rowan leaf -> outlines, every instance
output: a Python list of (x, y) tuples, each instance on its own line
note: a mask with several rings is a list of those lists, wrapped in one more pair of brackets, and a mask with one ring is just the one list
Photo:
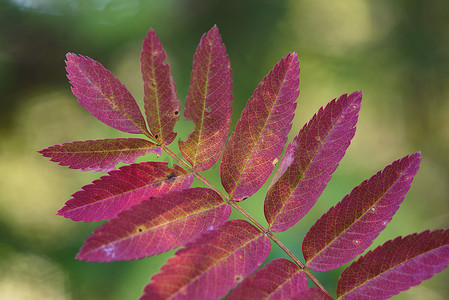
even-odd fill
[(232, 220), (227, 222), (220, 228), (214, 230), (204, 235), (183, 249), (177, 251), (176, 255), (172, 258), (161, 268), (161, 272), (153, 276), (152, 280), (145, 288), (141, 300), (148, 299), (217, 299), (226, 295), (228, 291), (236, 286), (246, 277), (259, 267), (268, 255), (271, 247), (269, 238), (248, 222), (243, 220)]
[(296, 106), (296, 100), (298, 96), (299, 74), (299, 69), (296, 52), (280, 60), (259, 85), (248, 102), (224, 151), (220, 170), (221, 180), (224, 187), (234, 201), (242, 201), (256, 192), (265, 182), (272, 172), (276, 163), (279, 159), (287, 139)]
[(73, 169), (79, 169), (83, 171), (89, 170), (107, 172), (115, 169), (116, 165), (120, 162), (131, 164), (135, 162), (136, 158), (150, 152), (156, 153), (159, 157), (163, 150), (157, 145), (146, 140), (134, 138), (117, 138), (115, 139), (92, 140), (84, 141), (79, 141), (51, 146), (38, 152), (44, 156), (49, 157), (51, 161), (60, 163), (58, 165), (67, 166)]
[(192, 188), (179, 191), (175, 191), (151, 198), (133, 206), (129, 210), (121, 212), (118, 216), (94, 231), (94, 235), (89, 237), (76, 258), (83, 260), (106, 262), (117, 260), (126, 260), (137, 259), (162, 253), (194, 240), (204, 233), (224, 224), (231, 214), (231, 207), (213, 190), (206, 188)]
[(85, 186), (79, 191), (72, 195), (73, 198), (67, 201), (64, 207), (58, 211), (58, 214), (76, 221), (90, 222), (92, 221), (107, 220), (112, 218), (122, 211), (126, 210), (132, 206), (139, 203), (143, 200), (175, 190), (181, 190), (189, 187), (193, 180), (193, 175), (175, 164), (171, 169), (166, 162), (145, 162), (121, 167), (120, 169), (109, 172), (107, 176), (103, 176), (96, 180), (91, 184)]
[(230, 62), (217, 27), (215, 25), (208, 33), (203, 35), (197, 48), (194, 56), (191, 80), (185, 105), (184, 119), (193, 121), (194, 129), (190, 134), (186, 141), (179, 141), (179, 147), (183, 156), (193, 167), (197, 171), (202, 171), (211, 168), (217, 161), (221, 154), (227, 139), (232, 111), (232, 72), (230, 66)]
[(226, 299), (230, 300), (249, 299), (270, 299), (274, 300), (279, 299), (291, 299), (303, 292), (307, 290), (308, 281), (303, 271), (299, 269), (299, 267), (291, 261), (282, 258), (280, 259), (276, 259), (270, 262), (251, 276), (245, 279)]
[(389, 241), (363, 256), (344, 270), (339, 279), (337, 287), (337, 293), (338, 299), (386, 299), (422, 282), (445, 269), (449, 264), (449, 230), (435, 230), (434, 232), (426, 231), (419, 234), (414, 234), (404, 237), (400, 237)]
[(147, 122), (150, 130), (153, 135), (160, 143), (168, 145), (175, 139), (176, 133), (173, 131), (175, 124), (179, 119), (180, 103), (176, 91), (176, 86), (172, 77), (169, 64), (165, 64), (166, 54), (158, 38), (153, 29), (150, 29), (143, 43), (143, 48), (141, 54), (141, 70), (144, 83), (144, 104)]
[(79, 103), (91, 113), (95, 117), (107, 125), (119, 130), (130, 133), (139, 134), (145, 134), (147, 131), (144, 119), (135, 100), (123, 84), (98, 62), (88, 57), (71, 53), (66, 54), (66, 67), (67, 75), (72, 86), (72, 92), (77, 98)]
[(335, 269), (350, 261), (366, 250), (391, 220), (398, 209), (410, 187), (412, 181), (418, 170), (421, 159), (420, 153), (415, 153), (394, 162), (352, 190), (350, 194), (344, 197), (342, 201), (325, 213), (311, 228), (304, 238), (302, 248), (307, 267), (317, 271), (325, 271)]
[(264, 206), (265, 216), (272, 232), (284, 231), (294, 225), (304, 217), (314, 205), (326, 186), (336, 168), (343, 157), (355, 133), (362, 95), (361, 91), (349, 95), (345, 94), (330, 102), (325, 108), (321, 108), (308, 123), (303, 127), (299, 133), (288, 146), (266, 196)]

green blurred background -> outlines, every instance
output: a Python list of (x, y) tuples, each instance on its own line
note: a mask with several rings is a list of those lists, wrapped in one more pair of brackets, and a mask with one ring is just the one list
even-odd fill
[[(420, 170), (398, 213), (376, 241), (376, 245), (398, 236), (449, 226), (449, 5), (447, 1), (400, 0), (396, 1), (378, 0), (225, 1), (177, 0), (155, 1), (127, 0), (0, 0), (0, 267), (0, 299), (137, 299), (149, 279), (174, 252), (137, 261), (102, 264), (83, 262), (73, 259), (83, 242), (99, 224), (77, 223), (54, 214), (72, 194), (102, 174), (62, 168), (35, 152), (54, 144), (73, 141), (127, 136), (99, 122), (80, 106), (71, 92), (64, 68), (65, 53), (70, 52), (83, 54), (99, 61), (116, 75), (129, 89), (140, 104), (143, 92), (139, 61), (141, 43), (149, 28), (154, 27), (167, 52), (180, 99), (184, 99), (187, 91), (193, 54), (200, 37), (216, 23), (219, 27), (231, 61), (234, 83), (233, 128), (256, 85), (281, 57), (292, 51), (298, 52), (301, 66), (299, 103), (290, 140), (319, 108), (341, 94), (363, 89), (364, 96), (356, 135), (339, 168), (315, 207), (300, 223), (278, 237), (301, 259), (301, 241), (313, 222), (359, 183), (395, 160), (413, 152), (422, 151), (423, 158)], [(449, 299), (449, 269), (423, 284), (399, 295), (394, 299)], [(263, 209), (265, 186), (260, 192), (242, 205), (264, 224)], [(316, 275), (333, 295), (341, 268)], [(218, 165), (205, 174), (219, 185)], [(186, 121), (176, 125), (183, 140), (188, 134)], [(270, 258), (286, 257), (274, 244)], [(142, 159), (156, 159), (153, 154)]]

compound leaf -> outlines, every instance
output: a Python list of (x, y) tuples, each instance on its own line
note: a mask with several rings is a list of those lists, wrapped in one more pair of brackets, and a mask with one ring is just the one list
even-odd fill
[(144, 294), (140, 299), (217, 299), (226, 295), (228, 291), (236, 286), (246, 277), (259, 267), (268, 255), (271, 247), (269, 238), (248, 222), (243, 220), (233, 220), (226, 222), (223, 226), (204, 235), (183, 249), (177, 251), (176, 255), (172, 258), (161, 268), (161, 272), (153, 276), (152, 281), (144, 288)]
[(113, 170), (119, 162), (129, 163), (134, 163), (136, 158), (150, 152), (155, 152), (158, 156), (162, 153), (162, 149), (155, 144), (143, 139), (131, 138), (118, 138), (114, 139), (93, 140), (85, 141), (79, 141), (51, 146), (38, 152), (63, 166), (68, 166), (73, 169), (79, 169), (85, 172), (89, 170), (107, 172)]
[(95, 117), (107, 125), (119, 130), (130, 133), (139, 134), (144, 134), (148, 132), (142, 115), (136, 102), (130, 93), (123, 84), (98, 62), (88, 57), (71, 53), (66, 54), (66, 67), (67, 75), (72, 85), (72, 92), (77, 98), (79, 103), (91, 113)]
[(430, 278), (435, 274), (445, 269), (449, 263), (449, 230), (438, 230), (434, 231), (426, 231), (419, 234), (413, 234), (403, 238), (401, 237), (389, 241), (363, 256), (349, 266), (340, 276), (337, 287), (337, 293), (338, 299), (386, 299), (422, 282)]
[(287, 139), (296, 106), (296, 101), (298, 94), (299, 76), (299, 68), (296, 53), (292, 53), (280, 60), (259, 85), (248, 102), (224, 151), (220, 171), (222, 184), (233, 200), (242, 201), (256, 192), (265, 182), (272, 172), (276, 163), (279, 159)]
[(344, 197), (342, 201), (333, 207), (316, 222), (305, 236), (302, 247), (307, 266), (311, 269), (318, 271), (325, 271), (334, 269), (341, 266), (355, 258), (371, 245), (373, 241), (391, 220), (398, 209), (410, 187), (412, 181), (418, 170), (421, 159), (420, 153), (415, 153), (394, 162), (352, 190), (350, 194)]
[(192, 73), (191, 74), (191, 82), (186, 100), (184, 118), (193, 121), (194, 129), (190, 134), (186, 141), (179, 141), (179, 147), (183, 156), (193, 167), (197, 171), (202, 171), (211, 168), (217, 161), (224, 147), (229, 130), (230, 120), (232, 112), (232, 72), (230, 68), (230, 62), (217, 27), (215, 25), (208, 33), (203, 35), (198, 46), (194, 56)]
[(265, 215), (272, 232), (285, 231), (303, 218), (315, 204), (344, 155), (354, 135), (362, 96), (362, 92), (355, 92), (348, 96), (345, 94), (330, 102), (325, 108), (321, 108), (317, 114), (303, 127), (299, 133), (288, 146), (266, 196), (264, 205)]
[(175, 191), (145, 200), (126, 211), (122, 212), (115, 218), (98, 229), (94, 231), (94, 235), (89, 237), (76, 258), (83, 260), (106, 262), (117, 260), (130, 260), (159, 254), (194, 240), (204, 233), (222, 225), (230, 217), (231, 207), (214, 191), (207, 188), (192, 188), (179, 191)]
[(107, 176), (104, 176), (90, 184), (85, 186), (79, 191), (72, 195), (73, 198), (67, 201), (65, 206), (57, 212), (58, 214), (76, 221), (90, 222), (92, 221), (107, 220), (117, 216), (117, 214), (150, 197), (159, 195), (170, 191), (183, 189), (189, 187), (193, 180), (193, 174), (189, 173), (175, 164), (171, 169), (166, 162), (145, 162), (122, 167), (120, 169), (109, 172)]
[(169, 145), (175, 139), (176, 134), (173, 130), (175, 124), (179, 119), (180, 102), (176, 92), (176, 87), (168, 64), (165, 64), (166, 54), (158, 38), (153, 29), (150, 29), (143, 43), (143, 48), (141, 54), (141, 70), (144, 83), (144, 104), (147, 121), (150, 130), (154, 137), (161, 143)]
[(230, 300), (249, 299), (269, 299), (273, 300), (278, 299), (291, 299), (303, 292), (307, 290), (308, 281), (303, 271), (299, 269), (299, 267), (291, 261), (282, 258), (280, 259), (276, 259), (270, 262), (251, 276), (245, 279), (226, 299)]

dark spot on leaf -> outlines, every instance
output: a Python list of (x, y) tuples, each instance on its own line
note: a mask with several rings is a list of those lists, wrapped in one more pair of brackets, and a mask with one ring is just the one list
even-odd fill
[(180, 113), (177, 111), (175, 111), (174, 114), (177, 115)]
[(172, 173), (167, 177), (166, 182), (169, 183), (173, 183), (175, 180), (177, 176), (175, 173)]
[(141, 232), (144, 230), (141, 228), (139, 228), (138, 231)]
[(155, 135), (155, 138), (158, 139), (158, 135)]
[(160, 181), (155, 182), (154, 184), (150, 185), (155, 188), (161, 185), (163, 183)]
[(235, 278), (236, 283), (237, 282), (241, 282), (242, 280), (242, 276), (240, 275), (236, 275)]
[(249, 198), (247, 197), (243, 197), (241, 201), (243, 201)]

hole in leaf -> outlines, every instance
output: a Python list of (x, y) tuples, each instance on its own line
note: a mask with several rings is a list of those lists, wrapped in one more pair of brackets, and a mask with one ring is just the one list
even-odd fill
[(211, 111), (211, 108), (208, 107), (208, 109), (207, 107), (205, 111), (208, 113), (212, 112)]
[(373, 212), (376, 212), (377, 210), (377, 208), (376, 207), (372, 207), (369, 209)]
[(353, 244), (356, 245), (360, 245), (361, 241), (360, 243), (360, 240), (356, 239), (354, 241), (353, 239)]

